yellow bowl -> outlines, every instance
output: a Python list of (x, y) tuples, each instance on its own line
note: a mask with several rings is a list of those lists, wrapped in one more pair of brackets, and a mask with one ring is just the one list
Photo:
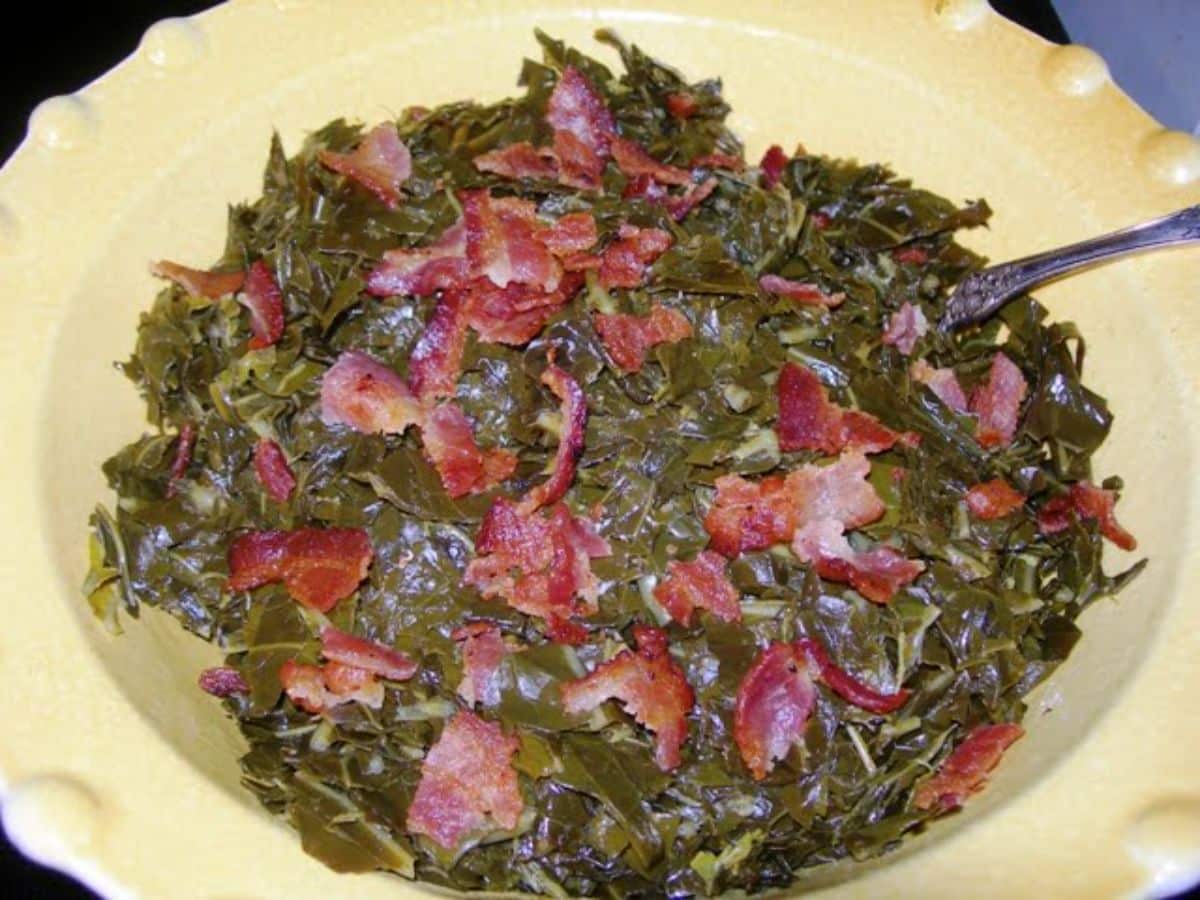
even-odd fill
[[(374, 120), (412, 104), (511, 94), (520, 56), (534, 51), (534, 25), (585, 46), (594, 27), (606, 24), (694, 76), (720, 75), (752, 155), (773, 140), (892, 165), (952, 199), (986, 196), (997, 210), (990, 231), (967, 240), (994, 258), (1024, 254), (1200, 201), (1200, 141), (1162, 129), (1110, 83), (1104, 61), (1083, 47), (1053, 47), (998, 18), (982, 0), (860, 0), (856, 3), (689, 0), (612, 0), (596, 10), (553, 0), (479, 0), (464, 4), (247, 0), (151, 27), (134, 56), (75, 96), (48, 100), (33, 114), (26, 142), (0, 173), (0, 328), (7, 437), (0, 446), (5, 502), (0, 560), (7, 600), (0, 637), (0, 766), (5, 782), (4, 822), (24, 848), (109, 892), (173, 898), (400, 897), (419, 890), (392, 876), (338, 876), (304, 855), (294, 834), (267, 816), (238, 784), (239, 735), (217, 706), (194, 688), (194, 673), (218, 654), (153, 612), (115, 639), (95, 624), (80, 595), (88, 510), (106, 494), (98, 464), (143, 428), (140, 400), (110, 364), (130, 351), (137, 316), (156, 291), (145, 262), (159, 256), (203, 264), (221, 252), (226, 202), (254, 195), (271, 127), (294, 149), (305, 130), (340, 114)], [(1200, 745), (1200, 604), (1192, 594), (1198, 574), (1196, 423), (1189, 401), (1200, 386), (1200, 253), (1183, 250), (1142, 257), (1075, 277), (1039, 294), (1056, 316), (1077, 319), (1089, 339), (1089, 379), (1117, 412), (1114, 434), (1097, 461), (1100, 475), (1119, 470), (1128, 480), (1122, 515), (1152, 558), (1150, 569), (1120, 601), (1093, 608), (1082, 619), (1086, 636), (1067, 665), (1032, 698), (1028, 738), (1013, 749), (990, 788), (959, 815), (879, 862), (815, 872), (807, 884), (854, 897), (1107, 896), (1151, 891), (1200, 873), (1200, 785), (1193, 754)]]

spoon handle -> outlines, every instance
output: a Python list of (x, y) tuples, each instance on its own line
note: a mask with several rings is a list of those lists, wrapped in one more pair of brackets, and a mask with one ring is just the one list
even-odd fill
[(1118, 256), (1158, 247), (1200, 241), (1200, 204), (1186, 208), (1156, 219), (1091, 239), (983, 269), (962, 279), (948, 302), (939, 327), (948, 332), (984, 320), (995, 312), (1009, 299), (1049, 280)]

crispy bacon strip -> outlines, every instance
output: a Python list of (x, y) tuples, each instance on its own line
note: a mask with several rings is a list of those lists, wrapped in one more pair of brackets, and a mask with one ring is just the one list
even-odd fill
[(871, 463), (859, 452), (846, 452), (835, 463), (825, 466), (805, 465), (783, 477), (773, 475), (754, 483), (736, 475), (725, 475), (716, 480), (717, 495), (704, 520), (704, 525), (710, 536), (710, 548), (728, 557), (790, 541), (798, 528), (812, 521), (834, 519), (850, 529), (871, 523), (883, 515), (886, 508), (867, 479)]
[(907, 301), (901, 305), (900, 309), (891, 316), (882, 337), (882, 343), (896, 347), (905, 356), (911, 355), (918, 340), (928, 333), (929, 323), (920, 306)]
[(198, 678), (198, 686), (205, 692), (217, 697), (224, 698), (232, 695), (249, 693), (250, 688), (237, 668), (224, 666), (207, 668), (202, 671)]
[(778, 145), (771, 145), (764, 154), (760, 162), (763, 184), (768, 189), (773, 188), (781, 179), (785, 168), (789, 160), (784, 150)]
[(911, 363), (910, 374), (913, 380), (926, 386), (949, 408), (960, 413), (968, 413), (968, 403), (966, 395), (958, 380), (955, 371), (950, 368), (935, 368), (922, 358)]
[(410, 679), (418, 670), (417, 664), (402, 653), (380, 643), (348, 634), (329, 625), (321, 631), (322, 654), (328, 662), (319, 666), (288, 660), (282, 667), (279, 674), (281, 684), (294, 705), (312, 714), (322, 714), (338, 706), (351, 702), (357, 702), (374, 709), (382, 707), (385, 691), (380, 679), (403, 681)]
[(490, 280), (481, 278), (470, 283), (466, 289), (466, 313), (467, 321), (482, 341), (517, 346), (527, 343), (540, 333), (548, 319), (570, 302), (584, 282), (584, 276), (575, 270), (563, 273), (555, 290), (547, 292), (514, 282), (503, 288), (498, 288)]
[(322, 165), (357, 182), (390, 208), (396, 208), (401, 198), (400, 188), (412, 174), (412, 159), (408, 148), (399, 138), (395, 126), (390, 123), (382, 123), (369, 132), (352, 153), (346, 154), (323, 150), (319, 151), (318, 158)]
[(498, 626), (490, 622), (474, 622), (456, 629), (450, 637), (460, 644), (464, 672), (456, 693), (470, 706), (480, 703), (486, 707), (495, 707), (500, 701), (499, 669), (505, 657), (512, 651), (505, 642)]
[(428, 411), (420, 422), (424, 454), (436, 469), (449, 496), (457, 498), (466, 494), (484, 492), (512, 475), (518, 460), (514, 454), (502, 448), (483, 450), (476, 443), (470, 421), (458, 406), (450, 402), (445, 402)]
[(591, 249), (599, 239), (595, 220), (591, 212), (577, 212), (563, 215), (550, 226), (540, 228), (534, 232), (534, 236), (556, 257), (565, 258)]
[(969, 410), (978, 417), (977, 439), (982, 446), (989, 448), (1006, 446), (1012, 442), (1019, 422), (1021, 405), (1027, 393), (1028, 385), (1020, 369), (1001, 351), (994, 356), (987, 381), (981, 385), (973, 392), (969, 402)]
[(191, 462), (197, 434), (195, 426), (191, 422), (182, 424), (179, 430), (173, 459), (170, 467), (166, 492), (168, 498), (175, 496)]
[(549, 388), (560, 401), (560, 436), (552, 473), (547, 480), (532, 488), (517, 506), (518, 513), (524, 515), (556, 502), (566, 493), (574, 479), (577, 462), (584, 449), (584, 434), (587, 418), (587, 404), (583, 390), (574, 378), (551, 361), (540, 377), (541, 382)]
[(664, 607), (674, 620), (685, 626), (690, 626), (695, 608), (706, 609), (722, 621), (737, 622), (741, 620), (740, 594), (727, 575), (727, 560), (716, 552), (705, 550), (690, 562), (672, 561), (668, 563), (668, 577), (654, 588), (654, 597)]
[(536, 179), (555, 180), (558, 175), (558, 165), (554, 152), (546, 148), (537, 148), (527, 142), (516, 143), (476, 156), (472, 161), (476, 169), (511, 179), (529, 178)]
[(485, 599), (502, 598), (518, 611), (545, 619), (552, 637), (556, 635), (576, 639), (580, 632), (561, 628), (573, 616), (594, 614), (598, 608), (599, 583), (590, 566), (591, 559), (610, 555), (608, 543), (597, 535), (591, 521), (574, 517), (561, 502), (548, 510), (522, 514), (511, 500), (500, 498), (495, 501), (485, 517), (476, 540), (476, 558), (469, 563), (464, 574), (464, 582), (478, 589)]
[(242, 534), (231, 543), (228, 556), (229, 576), (228, 587), (230, 591), (247, 591), (269, 583), (283, 582), (290, 595), (301, 604), (326, 613), (339, 601), (352, 594), (367, 574), (373, 555), (368, 535), (364, 529), (339, 528), (331, 529), (302, 528), (294, 531), (255, 531)]
[(589, 79), (573, 66), (566, 66), (549, 98), (545, 117), (548, 124), (558, 132), (568, 132), (581, 144), (602, 160), (607, 159), (609, 154), (609, 142), (616, 134), (615, 124), (611, 113), (599, 92)]
[(677, 342), (692, 336), (693, 332), (690, 322), (679, 312), (656, 302), (648, 316), (596, 313), (593, 322), (607, 353), (616, 365), (625, 373), (635, 373), (641, 370), (648, 350), (660, 344)]
[(793, 643), (797, 652), (805, 654), (815, 667), (816, 675), (824, 684), (849, 703), (867, 711), (883, 715), (889, 714), (904, 705), (912, 694), (910, 690), (902, 688), (891, 694), (885, 694), (876, 691), (832, 662), (823, 645), (813, 638), (802, 638)]
[(722, 169), (738, 172), (744, 171), (746, 165), (745, 160), (738, 156), (721, 153), (710, 153), (701, 155), (693, 159), (689, 165), (692, 169), (699, 168)]
[(422, 403), (453, 397), (461, 370), (462, 359), (466, 344), (468, 324), (468, 297), (463, 291), (451, 290), (443, 293), (410, 356), (408, 385)]
[(817, 284), (792, 280), (772, 274), (759, 277), (759, 286), (765, 292), (787, 297), (803, 305), (834, 308), (842, 304), (847, 296), (841, 292), (827, 294)]
[(669, 656), (666, 633), (650, 626), (638, 625), (634, 629), (637, 652), (627, 649), (595, 668), (589, 675), (562, 685), (563, 709), (570, 715), (579, 715), (590, 711), (609, 699), (619, 700), (626, 711), (655, 735), (655, 761), (663, 771), (672, 771), (682, 762), (681, 748), (687, 736), (687, 716), (694, 704), (694, 694), (681, 669)]
[(492, 825), (508, 831), (516, 828), (524, 807), (516, 772), (511, 762), (519, 747), (518, 739), (505, 733), (498, 724), (487, 722), (469, 711), (459, 711), (449, 722), (423, 762), (421, 779), (407, 814), (406, 826), (409, 832), (426, 836), (445, 849), (454, 850), (469, 835)]
[(321, 632), (322, 655), (331, 662), (360, 669), (382, 678), (395, 681), (404, 681), (413, 677), (418, 669), (417, 663), (404, 654), (379, 642), (351, 635), (327, 624)]
[(182, 287), (191, 295), (216, 299), (233, 294), (240, 290), (245, 280), (245, 272), (241, 270), (230, 272), (218, 272), (193, 269), (167, 260), (161, 260), (150, 264), (150, 272), (155, 276), (172, 281)]
[(806, 367), (788, 361), (781, 370), (778, 382), (779, 416), (777, 427), (780, 448), (785, 451), (816, 450), (828, 454), (836, 453), (848, 448), (870, 453), (880, 452), (893, 447), (902, 436), (883, 425), (872, 415), (856, 410), (845, 410), (832, 403), (818, 376)]
[(554, 132), (553, 151), (559, 167), (559, 183), (581, 190), (600, 190), (602, 186), (602, 178), (605, 166), (605, 158), (592, 149), (572, 132), (567, 130), (558, 130)]
[(972, 486), (965, 495), (965, 501), (970, 512), (974, 517), (983, 520), (992, 520), (1006, 517), (1022, 507), (1027, 498), (1000, 477)]
[(285, 317), (282, 294), (272, 271), (263, 260), (257, 260), (249, 269), (242, 288), (243, 304), (250, 310), (252, 337), (247, 347), (252, 350), (261, 349), (276, 343), (283, 334), (285, 323)]
[(286, 503), (296, 485), (296, 480), (281, 448), (276, 442), (264, 438), (256, 443), (254, 458), (254, 466), (258, 479), (270, 497), (278, 503)]
[(451, 288), (462, 283), (470, 277), (470, 269), (467, 258), (467, 231), (465, 222), (461, 219), (446, 229), (438, 239), (426, 247), (412, 249), (398, 248), (384, 252), (383, 262), (368, 274), (367, 290), (370, 295), (384, 297), (398, 295), (428, 296), (439, 290)]
[(1066, 530), (1076, 518), (1099, 521), (1101, 534), (1120, 548), (1129, 551), (1136, 549), (1137, 543), (1135, 537), (1117, 522), (1114, 512), (1116, 492), (1101, 488), (1088, 481), (1074, 483), (1067, 493), (1051, 498), (1042, 506), (1037, 517), (1039, 529), (1043, 534), (1053, 534)]
[(818, 575), (830, 581), (849, 584), (865, 598), (880, 605), (888, 603), (899, 588), (912, 582), (925, 570), (924, 562), (908, 559), (895, 549), (883, 544), (867, 551), (855, 551), (844, 536), (845, 526), (835, 519), (819, 519), (805, 524), (796, 531), (792, 543), (792, 550), (800, 560), (813, 565)]
[(504, 287), (513, 281), (551, 291), (557, 287), (562, 268), (543, 243), (534, 238), (534, 228), (538, 226), (535, 206), (531, 202), (513, 198), (493, 199), (486, 190), (470, 190), (459, 193), (466, 230), (467, 256), (474, 274), (488, 278), (498, 287)]
[(423, 415), (421, 405), (403, 380), (395, 371), (359, 351), (347, 351), (342, 353), (334, 364), (324, 375), (321, 390), (321, 415), (325, 424), (341, 424), (363, 433), (388, 433), (401, 434), (410, 425), (419, 423)]
[(935, 774), (917, 787), (913, 794), (913, 804), (917, 809), (926, 810), (933, 808), (949, 810), (962, 806), (968, 796), (980, 790), (986, 782), (988, 774), (999, 762), (1006, 749), (1025, 734), (1019, 725), (1009, 723), (978, 725), (945, 759)]
[(661, 184), (686, 186), (692, 182), (689, 170), (663, 163), (653, 157), (640, 146), (632, 141), (614, 135), (609, 143), (613, 158), (621, 172), (628, 177), (648, 176)]
[(623, 224), (618, 231), (618, 239), (603, 252), (599, 273), (599, 280), (606, 289), (615, 287), (634, 288), (641, 286), (647, 267), (671, 246), (673, 239), (668, 232), (656, 228), (645, 229)]

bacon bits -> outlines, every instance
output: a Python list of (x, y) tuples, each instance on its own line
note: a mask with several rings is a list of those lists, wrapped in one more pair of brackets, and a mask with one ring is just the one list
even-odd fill
[(1039, 530), (1044, 534), (1053, 534), (1066, 530), (1076, 518), (1098, 521), (1101, 534), (1121, 549), (1129, 551), (1136, 549), (1137, 543), (1135, 537), (1117, 522), (1114, 512), (1116, 493), (1099, 487), (1088, 481), (1074, 483), (1067, 493), (1052, 498), (1043, 505), (1037, 516)]
[(658, 344), (673, 343), (691, 337), (693, 333), (690, 323), (681, 313), (656, 303), (648, 316), (596, 313), (593, 318), (594, 325), (609, 356), (619, 369), (626, 373), (635, 373), (641, 371), (647, 351)]
[(468, 322), (467, 298), (462, 291), (452, 290), (443, 294), (410, 355), (408, 385), (423, 403), (453, 397), (461, 369), (462, 356), (466, 345)]
[(250, 688), (238, 670), (231, 667), (213, 667), (202, 670), (198, 678), (198, 686), (204, 691), (213, 696), (223, 698), (236, 694), (244, 694), (249, 692)]
[(618, 239), (603, 252), (598, 278), (604, 288), (635, 288), (642, 285), (646, 268), (672, 245), (673, 239), (668, 232), (653, 228), (645, 229), (623, 224), (618, 231)]
[(150, 272), (155, 276), (169, 280), (182, 287), (191, 295), (215, 299), (230, 295), (240, 290), (245, 280), (245, 272), (241, 270), (230, 272), (218, 272), (192, 269), (167, 260), (161, 260), (150, 264)]
[(179, 430), (176, 442), (175, 451), (169, 471), (166, 493), (167, 498), (175, 496), (191, 462), (197, 434), (195, 426), (190, 423), (184, 423)]
[(554, 130), (569, 132), (584, 146), (602, 159), (607, 159), (609, 154), (609, 142), (616, 134), (615, 124), (612, 116), (599, 92), (589, 79), (573, 66), (566, 66), (562, 72), (556, 85), (549, 98), (545, 120)]
[(831, 308), (839, 306), (845, 301), (845, 294), (841, 292), (829, 294), (813, 283), (790, 280), (777, 275), (770, 274), (759, 277), (759, 287), (765, 292), (787, 297), (803, 305)]
[(632, 141), (615, 136), (611, 139), (610, 146), (613, 158), (621, 172), (628, 177), (647, 176), (662, 184), (681, 186), (691, 184), (691, 176), (688, 170), (660, 162), (653, 157), (637, 144)]
[(401, 198), (400, 188), (412, 174), (412, 160), (408, 148), (399, 138), (395, 126), (389, 123), (383, 123), (371, 130), (352, 153), (346, 154), (323, 150), (319, 151), (318, 158), (322, 165), (357, 182), (390, 208), (395, 208)]
[(609, 699), (619, 700), (626, 711), (655, 735), (655, 761), (662, 770), (669, 771), (677, 767), (682, 760), (681, 749), (687, 735), (687, 715), (694, 703), (694, 695), (680, 668), (669, 656), (666, 634), (658, 628), (639, 625), (633, 629), (638, 651), (624, 650), (615, 657), (601, 664), (587, 676), (562, 686), (563, 707), (568, 714), (579, 715), (590, 711)]
[(1028, 385), (1020, 369), (1003, 352), (998, 352), (993, 359), (987, 380), (972, 393), (969, 404), (970, 411), (978, 417), (977, 439), (982, 447), (991, 448), (1006, 446), (1012, 442), (1019, 422), (1021, 404), (1027, 393)]
[(556, 502), (566, 493), (574, 479), (577, 461), (584, 449), (584, 434), (587, 418), (587, 408), (586, 399), (582, 389), (574, 378), (551, 361), (542, 374), (540, 380), (553, 392), (560, 402), (561, 431), (553, 469), (549, 478), (529, 491), (517, 507), (518, 513), (527, 514)]
[(534, 235), (554, 256), (564, 258), (590, 250), (598, 241), (598, 230), (593, 215), (587, 211), (563, 215), (551, 225), (540, 228)]
[(796, 531), (792, 541), (792, 550), (801, 561), (812, 564), (818, 575), (828, 580), (848, 584), (869, 601), (881, 604), (889, 602), (899, 588), (912, 583), (925, 569), (923, 562), (908, 559), (895, 549), (883, 544), (866, 551), (855, 551), (844, 536), (845, 526), (835, 519), (820, 519), (805, 524)]
[(282, 450), (277, 443), (268, 439), (262, 439), (256, 444), (254, 458), (254, 467), (259, 481), (272, 499), (279, 503), (286, 503), (297, 483), (289, 466)]
[(987, 521), (1006, 517), (1022, 507), (1027, 498), (1001, 478), (996, 478), (973, 486), (966, 492), (965, 501), (971, 515), (978, 519)]
[(968, 404), (966, 394), (961, 386), (953, 369), (949, 368), (935, 368), (923, 359), (918, 359), (910, 366), (910, 375), (913, 380), (928, 387), (947, 407), (959, 413), (968, 413)]
[(326, 613), (338, 602), (353, 593), (367, 574), (373, 555), (366, 530), (345, 528), (337, 529), (302, 528), (294, 531), (257, 531), (244, 534), (234, 540), (228, 553), (229, 576), (228, 587), (230, 591), (247, 591), (269, 583), (283, 582), (290, 595), (301, 604)]
[(527, 142), (520, 142), (503, 147), (475, 157), (472, 162), (476, 169), (510, 179), (526, 178), (548, 180), (556, 180), (558, 173), (558, 163), (555, 153), (547, 148), (537, 148)]
[(516, 772), (511, 762), (519, 747), (518, 739), (505, 733), (498, 724), (485, 721), (469, 711), (459, 711), (449, 722), (423, 761), (421, 779), (407, 814), (406, 828), (412, 833), (426, 836), (445, 849), (454, 850), (470, 835), (489, 827), (511, 830), (516, 828), (524, 807)]
[(882, 337), (882, 344), (894, 346), (905, 356), (911, 355), (918, 340), (928, 333), (929, 323), (920, 306), (907, 301), (901, 305), (900, 309), (891, 316)]
[(282, 295), (274, 274), (264, 261), (258, 260), (249, 269), (242, 288), (242, 302), (250, 310), (252, 337), (247, 347), (252, 350), (261, 349), (276, 343), (283, 334), (285, 323), (285, 317)]
[(944, 811), (960, 807), (971, 794), (980, 790), (985, 783), (989, 772), (997, 765), (1006, 749), (1025, 734), (1019, 725), (1004, 723), (976, 726), (943, 762), (935, 774), (917, 787), (913, 795), (913, 806), (922, 810), (937, 808)]
[(699, 105), (696, 99), (691, 93), (683, 92), (669, 93), (665, 98), (664, 105), (671, 116), (679, 120), (685, 120), (693, 116), (699, 110)]
[(367, 291), (374, 296), (384, 297), (396, 295), (428, 296), (439, 290), (451, 288), (462, 283), (470, 277), (467, 257), (467, 232), (465, 223), (461, 218), (430, 245), (416, 249), (399, 248), (387, 251), (383, 254), (383, 262), (368, 274)]
[(421, 406), (404, 381), (395, 371), (358, 351), (342, 352), (334, 365), (324, 374), (321, 390), (321, 415), (325, 424), (343, 424), (363, 433), (402, 433), (410, 425), (420, 422), (422, 417)]
[(412, 678), (418, 670), (417, 664), (403, 653), (378, 642), (351, 635), (331, 626), (325, 626), (321, 632), (322, 655), (331, 662), (360, 669), (387, 680), (402, 681)]
[(486, 707), (494, 707), (500, 702), (499, 669), (505, 657), (512, 651), (505, 643), (499, 627), (491, 622), (474, 622), (456, 629), (451, 636), (460, 646), (463, 663), (463, 675), (457, 690), (458, 695), (469, 705), (481, 704)]
[(872, 454), (891, 448), (903, 436), (881, 424), (874, 416), (857, 410), (845, 410), (833, 404), (816, 374), (806, 367), (788, 361), (781, 370), (778, 383), (779, 407), (778, 432), (780, 448), (785, 451), (816, 450), (830, 455), (848, 448)]
[(460, 408), (452, 403), (444, 403), (427, 412), (420, 422), (424, 454), (438, 472), (444, 488), (450, 496), (456, 498), (467, 494), (484, 492), (511, 476), (517, 464), (517, 457), (509, 451), (498, 448), (483, 450), (476, 443), (469, 420)]
[(778, 145), (771, 145), (765, 153), (760, 162), (763, 184), (768, 189), (773, 188), (781, 179), (785, 168), (789, 160), (784, 150)]
[(295, 706), (313, 714), (321, 714), (350, 702), (357, 702), (374, 709), (381, 708), (384, 698), (384, 687), (380, 680), (405, 681), (416, 675), (419, 666), (403, 654), (380, 643), (348, 634), (329, 625), (321, 631), (322, 654), (328, 662), (320, 666), (288, 660), (281, 668), (279, 675), (282, 687)]
[(482, 341), (517, 346), (527, 343), (540, 333), (547, 320), (570, 301), (584, 282), (583, 274), (573, 271), (563, 273), (555, 290), (547, 292), (518, 283), (510, 283), (506, 288), (499, 288), (486, 278), (476, 279), (465, 288), (467, 321)]
[(740, 594), (728, 578), (726, 559), (716, 552), (704, 550), (693, 560), (688, 562), (672, 561), (668, 563), (668, 577), (654, 588), (654, 597), (664, 607), (674, 620), (685, 626), (690, 626), (694, 609), (706, 609), (722, 621), (737, 622), (741, 620)]
[(591, 559), (609, 555), (611, 550), (607, 542), (597, 535), (591, 522), (574, 516), (560, 503), (547, 510), (522, 514), (510, 500), (501, 497), (495, 501), (485, 517), (476, 540), (477, 557), (467, 565), (463, 582), (477, 588), (485, 599), (502, 598), (518, 611), (543, 618), (553, 639), (555, 634), (576, 640), (580, 635), (578, 630), (563, 630), (562, 626), (573, 616), (589, 616), (597, 611), (599, 584), (589, 565)]
[(850, 703), (879, 714), (890, 713), (904, 704), (910, 695), (905, 689), (892, 694), (880, 694), (831, 663), (823, 647), (812, 639), (802, 639), (792, 643), (775, 642), (761, 652), (739, 685), (735, 701), (734, 737), (746, 766), (756, 780), (762, 780), (801, 738), (815, 704), (817, 694), (814, 682), (820, 680)]

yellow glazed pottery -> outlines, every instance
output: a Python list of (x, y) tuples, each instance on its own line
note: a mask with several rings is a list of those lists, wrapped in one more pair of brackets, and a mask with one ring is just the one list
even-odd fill
[[(1200, 202), (1200, 141), (1159, 127), (1111, 83), (1103, 60), (1083, 47), (1053, 47), (997, 17), (983, 0), (738, 0), (616, 0), (592, 9), (553, 0), (481, 0), (459, 3), (373, 0), (247, 0), (151, 27), (134, 56), (77, 95), (46, 100), (31, 117), (28, 139), (0, 173), (0, 343), (6, 433), (0, 447), (4, 502), (0, 564), (5, 594), (0, 643), (0, 751), (5, 823), (20, 844), (44, 860), (81, 875), (106, 894), (166, 898), (412, 897), (422, 889), (393, 876), (338, 876), (304, 855), (294, 833), (268, 816), (238, 784), (240, 738), (216, 702), (195, 688), (195, 673), (219, 654), (151, 610), (113, 639), (95, 622), (81, 596), (88, 511), (108, 495), (98, 465), (143, 428), (138, 396), (111, 364), (132, 348), (136, 319), (157, 290), (145, 263), (161, 256), (203, 266), (221, 253), (227, 202), (254, 196), (272, 127), (294, 151), (305, 131), (341, 114), (375, 121), (412, 104), (511, 94), (522, 54), (535, 54), (534, 25), (583, 46), (596, 26), (609, 26), (695, 77), (720, 75), (752, 159), (771, 141), (892, 164), (915, 181), (955, 200), (985, 196), (997, 211), (990, 228), (965, 240), (994, 259), (1021, 255)], [(1127, 476), (1121, 515), (1151, 558), (1150, 568), (1118, 602), (1104, 602), (1082, 617), (1085, 637), (1066, 666), (1031, 699), (1027, 738), (1011, 750), (989, 789), (959, 814), (879, 862), (816, 871), (800, 886), (846, 897), (1085, 897), (1141, 895), (1200, 874), (1200, 712), (1200, 618), (1196, 392), (1200, 383), (1200, 251), (1183, 249), (1125, 261), (1070, 279), (1038, 293), (1056, 316), (1077, 319), (1089, 340), (1089, 383), (1109, 399), (1118, 419), (1096, 469)]]

